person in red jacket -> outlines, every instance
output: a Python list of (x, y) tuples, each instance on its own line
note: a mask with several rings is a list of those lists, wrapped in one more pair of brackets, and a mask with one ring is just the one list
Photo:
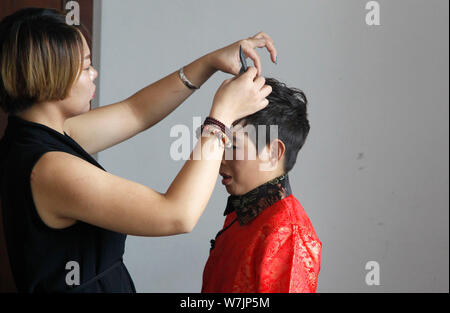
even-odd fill
[[(322, 245), (304, 209), (296, 197), (292, 194), (288, 174), (294, 166), (298, 153), (304, 144), (310, 129), (307, 113), (307, 98), (301, 90), (288, 87), (275, 79), (267, 78), (265, 83), (272, 87), (272, 93), (267, 97), (269, 104), (266, 108), (256, 113), (233, 122), (233, 147), (225, 152), (221, 165), (220, 173), (229, 196), (224, 214), (226, 216), (223, 228), (211, 242), (210, 254), (204, 269), (203, 276), (202, 292), (233, 293), (285, 293), (316, 292), (321, 259)], [(278, 125), (278, 136), (270, 136), (270, 125)], [(265, 129), (259, 125), (266, 125)]]

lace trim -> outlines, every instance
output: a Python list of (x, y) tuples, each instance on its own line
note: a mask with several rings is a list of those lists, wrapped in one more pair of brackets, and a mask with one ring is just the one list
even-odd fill
[(289, 196), (292, 192), (290, 186), (288, 174), (285, 174), (270, 181), (260, 186), (241, 196), (236, 196), (232, 195), (228, 197), (227, 205), (223, 215), (227, 215), (234, 211), (235, 211), (240, 225), (245, 225), (249, 223), (263, 211), (277, 202)]

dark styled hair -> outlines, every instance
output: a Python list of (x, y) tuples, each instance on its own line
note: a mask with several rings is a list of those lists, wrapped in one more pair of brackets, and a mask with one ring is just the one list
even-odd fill
[(256, 147), (259, 154), (265, 146), (258, 146), (258, 125), (266, 125), (266, 145), (270, 144), (270, 125), (278, 125), (278, 139), (282, 141), (285, 146), (285, 159), (283, 164), (285, 173), (288, 173), (295, 165), (298, 153), (304, 144), (308, 135), (310, 129), (310, 125), (307, 117), (307, 99), (303, 91), (296, 88), (289, 88), (284, 84), (273, 78), (266, 78), (266, 85), (272, 86), (272, 92), (267, 98), (270, 102), (264, 109), (253, 114), (235, 121), (233, 126), (242, 122), (242, 126), (253, 125), (256, 132)]
[(27, 8), (18, 11), (4, 18), (0, 23), (0, 106), (6, 113), (15, 114), (30, 107), (35, 103), (44, 101), (61, 100), (67, 97), (73, 84), (77, 79), (82, 70), (83, 50), (82, 32), (85, 28), (79, 28), (67, 24), (65, 14), (55, 9)]

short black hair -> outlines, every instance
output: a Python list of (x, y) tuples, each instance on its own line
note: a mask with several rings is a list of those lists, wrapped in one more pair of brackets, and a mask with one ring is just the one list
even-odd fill
[(307, 114), (307, 107), (308, 101), (303, 91), (296, 88), (289, 88), (283, 83), (273, 78), (266, 78), (266, 85), (272, 86), (272, 92), (267, 98), (270, 102), (264, 109), (233, 122), (233, 126), (242, 122), (242, 126), (251, 125), (255, 127), (256, 133), (256, 146), (259, 154), (264, 147), (258, 147), (258, 125), (266, 125), (266, 147), (270, 142), (270, 125), (278, 125), (278, 139), (284, 143), (285, 147), (285, 160), (283, 165), (285, 173), (288, 173), (295, 165), (298, 153), (303, 146), (310, 131), (310, 125)]

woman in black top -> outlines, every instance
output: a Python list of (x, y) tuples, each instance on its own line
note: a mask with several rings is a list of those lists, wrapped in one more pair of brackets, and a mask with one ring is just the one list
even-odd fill
[(255, 64), (246, 73), (222, 83), (215, 96), (209, 116), (230, 127), (233, 121), (262, 109), (268, 104), (266, 98), (272, 90), (261, 76), (260, 60), (254, 48), (267, 47), (275, 63), (276, 53), (272, 39), (264, 32), (205, 55), (178, 71), (141, 90), (124, 101), (90, 110), (90, 101), (93, 97), (97, 73), (90, 63), (90, 52), (84, 36), (76, 27), (67, 25), (63, 14), (53, 10), (33, 8), (19, 11), (0, 21), (0, 107), (9, 114), (6, 132), (0, 143), (0, 193), (5, 235), (12, 272), (18, 290), (22, 292), (135, 292), (133, 282), (122, 260), (126, 235), (147, 236), (166, 236), (190, 232), (196, 224), (210, 197), (216, 181), (224, 147), (216, 137), (205, 133), (192, 152), (201, 156), (201, 160), (188, 160), (165, 193), (159, 193), (148, 187), (108, 173), (90, 155), (111, 147), (153, 126), (174, 110), (212, 75), (219, 70), (235, 75), (239, 74), (239, 45)]

